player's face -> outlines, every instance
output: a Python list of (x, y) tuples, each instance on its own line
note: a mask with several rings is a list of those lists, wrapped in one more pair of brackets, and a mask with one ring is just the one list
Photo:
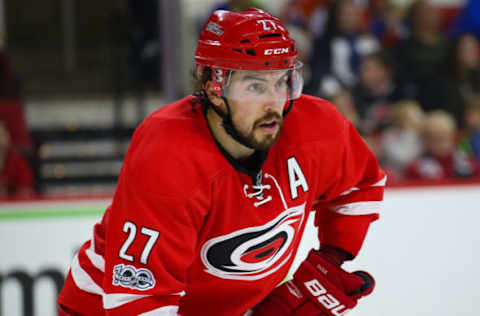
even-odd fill
[(231, 108), (233, 124), (245, 142), (257, 149), (266, 149), (272, 146), (276, 141), (280, 133), (283, 123), (283, 110), (287, 100), (288, 90), (288, 71), (282, 71), (265, 72), (243, 71), (235, 71), (230, 79), (225, 95), (229, 102)]

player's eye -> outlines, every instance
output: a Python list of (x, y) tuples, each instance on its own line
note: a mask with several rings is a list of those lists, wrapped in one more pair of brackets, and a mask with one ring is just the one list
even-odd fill
[(277, 89), (282, 88), (282, 89), (286, 87), (288, 82), (288, 78), (287, 76), (283, 76), (283, 77), (279, 79), (276, 83), (276, 85), (275, 83)]
[(247, 88), (248, 91), (251, 92), (259, 94), (264, 93), (266, 90), (265, 86), (259, 83), (251, 83)]

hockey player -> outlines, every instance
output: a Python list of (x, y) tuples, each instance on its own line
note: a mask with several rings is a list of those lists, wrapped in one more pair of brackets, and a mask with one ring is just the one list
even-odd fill
[[(257, 316), (298, 315), (341, 315), (356, 305), (357, 299), (370, 293), (374, 286), (374, 279), (366, 272), (348, 272), (340, 268), (343, 262), (354, 258), (358, 253), (371, 222), (377, 219), (385, 178), (375, 159), (353, 127), (332, 105), (321, 99), (301, 94), (303, 83), (295, 44), (277, 18), (257, 9), (239, 12), (214, 11), (202, 30), (195, 56), (199, 88), (194, 95), (162, 107), (150, 116), (137, 128), (126, 156), (112, 203), (105, 213), (101, 222), (95, 225), (92, 239), (84, 244), (74, 259), (58, 301), (61, 315), (124, 315), (241, 316), (248, 312)], [(319, 228), (320, 250), (311, 252), (290, 281), (281, 285), (294, 259), (309, 212), (316, 209), (316, 224)]]

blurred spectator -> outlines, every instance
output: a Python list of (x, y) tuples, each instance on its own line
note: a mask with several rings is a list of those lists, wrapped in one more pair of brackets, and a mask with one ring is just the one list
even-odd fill
[[(480, 96), (480, 53), (478, 40), (471, 34), (463, 34), (456, 38), (451, 44), (448, 61), (448, 73), (443, 84), (445, 88), (440, 91), (439, 95), (439, 99), (443, 100), (448, 103), (444, 108), (455, 116), (457, 122), (463, 126), (464, 109), (468, 100), (476, 96)], [(444, 95), (446, 91), (447, 95)]]
[(422, 148), (421, 129), (424, 118), (424, 114), (418, 102), (411, 100), (406, 100), (394, 104), (391, 117), (391, 126), (384, 131), (379, 138), (379, 151), (378, 158), (389, 176), (390, 183), (403, 181), (405, 168), (422, 154)]
[(330, 96), (336, 92), (335, 90), (342, 86), (350, 88), (356, 84), (358, 71), (362, 57), (379, 49), (379, 43), (372, 35), (363, 33), (362, 28), (362, 16), (359, 8), (354, 0), (338, 0), (329, 8), (328, 15), (328, 20), (325, 33), (321, 38), (315, 40), (312, 58), (310, 62), (312, 75), (311, 78), (305, 88), (305, 92), (313, 95)]
[(29, 155), (32, 153), (32, 141), (27, 127), (23, 105), (20, 100), (10, 99), (0, 99), (0, 118), (4, 123), (9, 133), (11, 145), (24, 154)]
[(15, 78), (8, 52), (4, 49), (0, 49), (0, 118), (4, 123), (8, 131), (11, 145), (13, 146), (23, 154), (30, 156), (32, 153), (32, 141), (27, 126), (25, 118), (24, 107), (20, 97), (20, 90), (18, 82)]
[(314, 38), (318, 38), (323, 36), (327, 20), (327, 13), (329, 5), (333, 4), (333, 0), (289, 0), (280, 13), (280, 19), (286, 24), (295, 25), (303, 29), (307, 32)]
[(310, 59), (312, 48), (312, 43), (310, 35), (303, 29), (295, 25), (286, 25), (289, 32), (291, 38), (295, 41), (297, 48), (298, 52), (297, 59), (304, 64), (303, 73), (303, 77), (305, 81), (308, 81), (311, 75), (311, 73), (308, 62)]
[(340, 88), (333, 94), (329, 97), (329, 101), (336, 106), (336, 107), (359, 131), (363, 139), (373, 153), (376, 155), (378, 154), (378, 147), (376, 139), (376, 135), (362, 133), (362, 129), (359, 128), (360, 122), (360, 118), (356, 109), (353, 97), (348, 89)]
[(465, 33), (471, 33), (475, 34), (477, 38), (480, 38), (480, 1), (476, 0), (468, 0), (456, 21), (455, 22), (450, 32), (454, 36)]
[(447, 57), (448, 45), (446, 38), (441, 34), (439, 26), (439, 20), (437, 8), (432, 5), (430, 1), (426, 0), (420, 0), (415, 2), (409, 7), (406, 18), (407, 23), (411, 30), (411, 33), (407, 39), (401, 41), (394, 49), (396, 53), (396, 63), (399, 77), (403, 82), (408, 83), (410, 96), (418, 99), (425, 110), (433, 109), (436, 105), (435, 98), (435, 94), (439, 89), (437, 82)]
[(461, 149), (469, 154), (473, 154), (477, 159), (480, 163), (480, 97), (476, 97), (471, 99), (466, 108), (465, 115), (465, 123), (466, 123), (464, 136), (462, 138), (460, 145), (461, 145)]
[(470, 178), (478, 175), (479, 171), (479, 165), (473, 157), (462, 151), (458, 150), (456, 143), (456, 138), (457, 132), (455, 120), (451, 115), (442, 110), (435, 110), (427, 114), (424, 125), (423, 136), (425, 150), (423, 155), (407, 167), (407, 178), (410, 180), (451, 180), (457, 178)]
[(3, 46), (0, 50), (0, 99), (18, 99), (20, 94), (19, 91), (19, 85), (15, 78), (11, 65), (10, 57), (8, 53)]
[(359, 75), (359, 81), (352, 91), (357, 110), (361, 120), (360, 127), (363, 133), (370, 133), (375, 132), (384, 127), (390, 114), (392, 103), (396, 102), (405, 98), (403, 91), (394, 81), (394, 70), (392, 62), (388, 54), (381, 51), (368, 55), (362, 60)]
[(21, 99), (20, 92), (20, 86), (14, 74), (9, 55), (7, 50), (3, 47), (0, 51), (0, 198), (13, 197), (27, 197), (32, 195), (34, 184), (33, 175), (30, 164), (34, 159), (34, 154), (33, 143), (27, 126), (24, 109), (24, 105)]
[(480, 95), (480, 61), (478, 40), (472, 34), (463, 34), (449, 43), (448, 56), (445, 63), (441, 68), (441, 75), (435, 78), (428, 84), (424, 85), (419, 97), (423, 107), (426, 111), (436, 109), (441, 109), (450, 113), (455, 119), (459, 129), (464, 129), (464, 113), (467, 101), (472, 97)]
[(370, 0), (369, 3), (368, 13), (369, 27), (372, 33), (382, 44), (383, 48), (390, 48), (406, 37), (408, 33), (407, 27), (403, 22), (403, 13), (399, 6), (388, 0)]
[(464, 98), (468, 98), (480, 94), (480, 48), (478, 39), (470, 34), (463, 34), (457, 38), (453, 45), (453, 51), (452, 55), (453, 57), (450, 66), (452, 75), (460, 89), (465, 93)]
[(0, 121), (0, 198), (22, 198), (31, 197), (34, 193), (33, 176), (31, 168), (24, 157), (15, 150), (10, 141), (10, 136), (6, 127), (3, 121)]
[(348, 90), (344, 89), (339, 89), (336, 93), (329, 98), (329, 101), (336, 106), (339, 111), (357, 128), (360, 121), (358, 113), (355, 106), (354, 100), (352, 96)]

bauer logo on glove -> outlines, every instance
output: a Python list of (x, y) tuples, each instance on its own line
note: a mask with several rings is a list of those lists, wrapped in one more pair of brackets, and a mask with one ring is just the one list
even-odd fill
[(316, 278), (312, 280), (304, 283), (305, 286), (310, 293), (315, 297), (317, 297), (318, 302), (320, 302), (326, 309), (331, 310), (332, 314), (337, 315), (342, 315), (348, 311), (344, 305), (340, 305), (340, 303), (333, 295), (328, 293), (326, 289), (321, 284)]
[(356, 306), (358, 299), (371, 293), (375, 284), (373, 277), (365, 271), (347, 272), (341, 268), (341, 264), (349, 255), (340, 249), (325, 245), (320, 251), (311, 251), (294, 275), (293, 279), (276, 288), (257, 308), (252, 315), (257, 316), (342, 316)]

